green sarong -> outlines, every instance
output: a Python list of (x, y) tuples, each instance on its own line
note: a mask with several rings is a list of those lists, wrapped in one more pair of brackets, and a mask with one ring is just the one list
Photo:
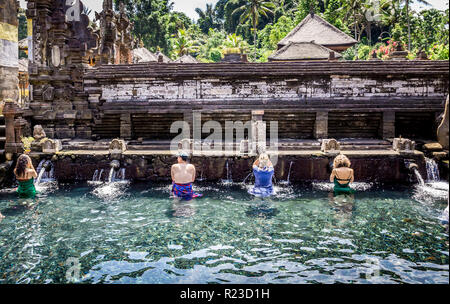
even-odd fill
[(350, 183), (344, 184), (344, 185), (339, 183), (337, 179), (335, 177), (334, 184), (334, 192), (335, 196), (342, 195), (347, 195), (354, 194), (355, 191), (351, 188), (350, 187)]
[(34, 198), (36, 195), (36, 189), (34, 184), (34, 180), (32, 177), (32, 179), (25, 181), (19, 181), (19, 186), (17, 192), (19, 196), (19, 198)]

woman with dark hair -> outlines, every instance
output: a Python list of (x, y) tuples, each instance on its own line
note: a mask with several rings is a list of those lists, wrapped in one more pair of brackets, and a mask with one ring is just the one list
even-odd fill
[(350, 188), (350, 184), (354, 182), (354, 170), (350, 168), (351, 164), (350, 160), (346, 156), (341, 154), (337, 156), (334, 160), (333, 165), (333, 169), (332, 173), (330, 177), (330, 181), (334, 183), (334, 191), (335, 195), (348, 194), (353, 194), (354, 190)]
[(34, 198), (36, 194), (36, 190), (34, 184), (34, 178), (38, 177), (33, 165), (31, 159), (28, 155), (23, 154), (18, 158), (16, 166), (14, 171), (16, 178), (19, 182), (19, 186), (17, 192), (20, 198)]

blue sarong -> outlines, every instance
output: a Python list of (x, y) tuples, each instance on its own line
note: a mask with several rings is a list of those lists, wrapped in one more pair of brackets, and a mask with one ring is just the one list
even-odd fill
[(193, 190), (192, 183), (188, 184), (179, 184), (173, 183), (172, 192), (175, 196), (184, 200), (189, 201), (195, 198), (202, 197), (202, 194), (196, 193)]
[(249, 189), (249, 193), (257, 197), (262, 198), (268, 197), (274, 194), (273, 186), (272, 184), (272, 180), (274, 173), (274, 169), (273, 167), (261, 169), (257, 167), (254, 167), (253, 171), (255, 176), (255, 186), (250, 191)]

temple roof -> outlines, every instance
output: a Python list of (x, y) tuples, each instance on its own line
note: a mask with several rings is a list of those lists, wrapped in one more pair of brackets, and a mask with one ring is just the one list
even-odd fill
[(328, 60), (331, 52), (335, 53), (335, 59), (343, 57), (338, 53), (321, 45), (317, 44), (313, 41), (310, 42), (301, 42), (297, 43), (291, 42), (284, 46), (269, 57), (269, 61), (291, 61), (314, 60)]
[(147, 49), (143, 47), (132, 50), (133, 52), (133, 63), (138, 63), (153, 62), (157, 62), (158, 60), (157, 56), (151, 52)]
[(310, 14), (304, 19), (283, 39), (278, 43), (279, 47), (285, 46), (291, 42), (309, 42), (313, 40), (318, 44), (331, 48), (334, 46), (345, 46), (349, 47), (357, 43), (357, 41), (323, 19), (319, 16), (315, 14)]
[(183, 56), (175, 60), (174, 63), (199, 63), (199, 61), (192, 56), (190, 55), (183, 55)]

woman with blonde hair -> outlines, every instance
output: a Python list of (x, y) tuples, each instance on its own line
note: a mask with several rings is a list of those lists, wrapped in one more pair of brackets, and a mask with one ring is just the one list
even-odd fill
[(344, 155), (342, 154), (337, 156), (334, 160), (333, 165), (333, 170), (330, 177), (330, 181), (334, 183), (334, 191), (335, 195), (346, 194), (353, 194), (354, 190), (350, 188), (350, 184), (354, 182), (354, 170), (349, 167), (351, 167), (351, 163), (349, 159)]
[(249, 191), (249, 193), (257, 197), (261, 197), (262, 198), (267, 197), (273, 195), (273, 188), (272, 179), (274, 175), (274, 167), (267, 154), (265, 152), (259, 156), (258, 160), (255, 161), (253, 165), (253, 171), (255, 178), (255, 184), (254, 188)]

